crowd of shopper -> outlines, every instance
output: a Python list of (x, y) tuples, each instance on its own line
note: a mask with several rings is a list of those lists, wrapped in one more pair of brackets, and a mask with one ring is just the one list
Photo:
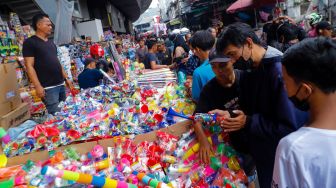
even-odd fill
[[(164, 35), (159, 37), (151, 36), (138, 39), (138, 48), (133, 52), (119, 44), (115, 45), (118, 54), (123, 58), (133, 57), (147, 69), (169, 68), (178, 72), (183, 72), (187, 77), (186, 87), (197, 106), (195, 113), (208, 113), (217, 114), (223, 120), (218, 123), (224, 132), (228, 132), (233, 145), (244, 157), (244, 169), (249, 177), (249, 186), (253, 187), (257, 176), (261, 187), (333, 187), (336, 183), (336, 115), (336, 44), (333, 40), (332, 25), (316, 13), (309, 16), (310, 30), (306, 30), (289, 17), (270, 18), (263, 28), (264, 35), (260, 39), (249, 25), (242, 23), (235, 23), (222, 28), (222, 33), (218, 33), (215, 27), (193, 33)], [(41, 15), (33, 18), (33, 25), (37, 34), (24, 42), (23, 51), (29, 76), (36, 88), (38, 96), (42, 97), (49, 111), (55, 112), (59, 102), (65, 99), (64, 84), (72, 87), (56, 57), (56, 46), (47, 38), (51, 31), (51, 24), (47, 15)], [(113, 69), (103, 60), (100, 47), (93, 45), (90, 58), (85, 60), (85, 68), (78, 78), (80, 87), (84, 89), (97, 86), (103, 77), (100, 69), (113, 75)], [(194, 122), (194, 127), (200, 146), (199, 158), (202, 162), (208, 163), (213, 150), (207, 138), (207, 128), (200, 122)]]

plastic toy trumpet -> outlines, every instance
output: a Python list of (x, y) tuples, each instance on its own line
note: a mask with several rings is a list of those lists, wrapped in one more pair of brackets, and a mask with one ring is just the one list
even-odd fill
[[(184, 160), (188, 159), (190, 157), (194, 154), (198, 152), (199, 150), (200, 145), (201, 144), (197, 143), (195, 144), (190, 148), (186, 151), (185, 152), (182, 158)], [(222, 135), (213, 135), (208, 137), (208, 141), (209, 141), (211, 145), (214, 144), (218, 144), (219, 142), (223, 142), (223, 138)]]
[(204, 123), (218, 122), (223, 120), (223, 118), (222, 117), (218, 117), (217, 114), (198, 113), (192, 116), (187, 116), (183, 114), (179, 113), (175, 111), (171, 108), (168, 109), (167, 115), (180, 117), (186, 119), (196, 121), (202, 121)]
[(148, 176), (144, 173), (136, 172), (138, 171), (133, 171), (132, 174), (136, 176), (140, 181), (146, 185), (149, 185), (150, 187), (159, 188), (169, 188), (171, 187), (166, 184), (155, 179), (153, 179)]
[(98, 176), (93, 176), (89, 174), (78, 173), (76, 172), (65, 170), (59, 170), (49, 166), (46, 166), (41, 169), (41, 174), (44, 175), (53, 176), (58, 177), (62, 179), (74, 181), (77, 183), (91, 185), (98, 187), (107, 188), (137, 188), (137, 186), (136, 185), (124, 182)]

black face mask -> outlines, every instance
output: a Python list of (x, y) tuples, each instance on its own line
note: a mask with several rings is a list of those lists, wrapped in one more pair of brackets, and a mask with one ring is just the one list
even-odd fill
[(252, 56), (252, 52), (251, 50), (250, 58), (247, 60), (246, 61), (243, 57), (244, 47), (243, 45), (242, 54), (239, 58), (233, 65), (235, 69), (242, 70), (249, 70), (253, 69), (253, 61), (251, 57)]
[(233, 65), (235, 69), (242, 70), (249, 70), (253, 69), (253, 61), (250, 57), (248, 60), (246, 60), (241, 56)]
[(289, 96), (289, 100), (293, 103), (296, 108), (302, 111), (308, 111), (310, 108), (308, 101), (308, 98), (310, 97), (305, 98), (307, 99), (302, 100), (298, 99), (297, 96), (297, 95), (300, 90), (302, 86), (302, 84), (298, 89), (295, 95), (294, 95), (290, 97)]

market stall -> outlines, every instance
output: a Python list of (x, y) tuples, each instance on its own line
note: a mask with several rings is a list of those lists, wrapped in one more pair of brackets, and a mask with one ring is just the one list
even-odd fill
[[(216, 121), (216, 116), (207, 114), (193, 114), (195, 105), (187, 95), (184, 84), (185, 76), (179, 75), (168, 69), (163, 69), (154, 71), (144, 70), (144, 65), (124, 58), (120, 58), (116, 51), (114, 40), (98, 42), (104, 48), (105, 54), (104, 59), (113, 65), (116, 74), (111, 77), (104, 73), (107, 80), (96, 87), (84, 90), (68, 91), (66, 100), (60, 104), (61, 110), (53, 116), (48, 113), (26, 76), (24, 64), (19, 49), (15, 55), (9, 53), (3, 54), (0, 66), (0, 77), (7, 82), (0, 85), (1, 113), (0, 142), (0, 187), (94, 187), (193, 187), (198, 186), (207, 187), (211, 185), (219, 187), (244, 187), (247, 183), (247, 178), (240, 165), (242, 158), (230, 145), (228, 134), (222, 133), (221, 128), (216, 125), (208, 127), (209, 131), (208, 138), (216, 153), (212, 156), (210, 165), (201, 164), (197, 156), (199, 146), (189, 120), (199, 119), (205, 122)], [(76, 78), (83, 68), (82, 60), (89, 55), (89, 49), (92, 44), (89, 39), (58, 47), (58, 57), (66, 73), (76, 85)], [(6, 27), (6, 35), (2, 35), (2, 48), (7, 45), (5, 49), (17, 49), (9, 40), (14, 41), (18, 37), (22, 37), (20, 29), (12, 30)]]

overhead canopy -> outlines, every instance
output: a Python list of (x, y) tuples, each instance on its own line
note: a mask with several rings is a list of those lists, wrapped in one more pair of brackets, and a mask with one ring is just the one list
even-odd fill
[[(234, 13), (240, 11), (246, 10), (250, 8), (257, 8), (263, 6), (269, 5), (271, 4), (275, 4), (276, 2), (276, 0), (238, 0), (232, 4), (226, 11), (228, 13)], [(277, 1), (281, 2), (284, 0), (279, 0)]]

